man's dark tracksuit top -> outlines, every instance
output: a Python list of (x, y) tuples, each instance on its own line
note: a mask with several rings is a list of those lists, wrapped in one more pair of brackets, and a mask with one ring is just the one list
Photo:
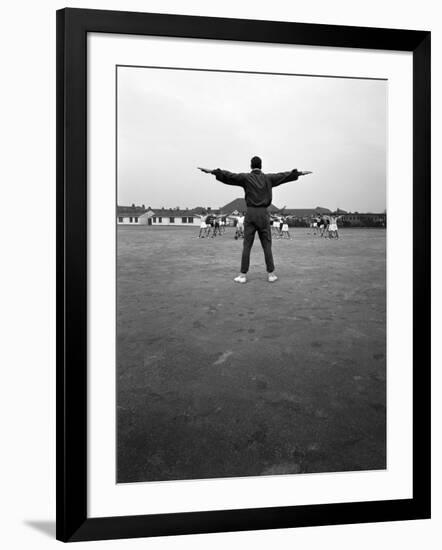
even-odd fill
[(226, 184), (239, 186), (244, 188), (245, 192), (245, 200), (248, 207), (268, 207), (272, 201), (272, 188), (288, 182), (297, 180), (299, 176), (299, 172), (295, 169), (291, 171), (272, 174), (264, 174), (260, 169), (254, 169), (248, 173), (232, 173), (225, 170), (217, 169), (212, 172), (216, 177), (216, 179)]

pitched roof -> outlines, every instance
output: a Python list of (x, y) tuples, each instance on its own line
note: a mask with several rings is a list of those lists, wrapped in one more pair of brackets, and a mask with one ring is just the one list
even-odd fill
[(128, 206), (119, 206), (118, 204), (117, 209), (117, 215), (121, 217), (134, 216), (139, 216), (146, 212), (146, 209), (143, 204), (143, 206), (134, 206), (136, 205)]
[(197, 214), (201, 215), (205, 213), (207, 209), (203, 207), (199, 206), (191, 209), (196, 214)]
[(319, 214), (330, 214), (331, 212), (329, 209), (321, 207), (317, 207), (313, 209), (312, 208), (308, 209), (292, 209), (288, 208), (284, 209), (283, 214), (300, 218), (306, 218), (318, 215)]
[(219, 209), (208, 207), (207, 207), (198, 206), (191, 209), (192, 212), (200, 215), (209, 213), (216, 214), (222, 211)]
[(192, 217), (197, 213), (192, 209), (181, 209), (159, 208), (151, 208), (150, 210), (154, 212), (153, 216), (158, 217)]
[[(220, 208), (220, 212), (224, 213), (229, 214), (235, 211), (241, 212), (245, 212), (247, 210), (247, 206), (244, 198), (238, 198)], [(279, 209), (272, 204), (267, 208), (271, 212), (277, 212)]]

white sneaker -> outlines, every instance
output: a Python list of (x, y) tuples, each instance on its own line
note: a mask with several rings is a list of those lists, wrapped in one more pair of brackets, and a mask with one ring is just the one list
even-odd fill
[(247, 281), (246, 275), (244, 274), (240, 274), (240, 275), (234, 278), (234, 282), (241, 283), (246, 283)]
[(278, 280), (278, 277), (273, 273), (269, 273), (268, 276), (268, 282), (272, 283)]

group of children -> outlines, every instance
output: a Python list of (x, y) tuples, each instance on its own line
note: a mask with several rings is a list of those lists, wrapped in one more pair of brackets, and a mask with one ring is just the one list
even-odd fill
[(291, 239), (289, 231), (288, 221), (288, 217), (271, 215), (271, 224), (272, 236), (277, 239)]
[(334, 238), (339, 239), (339, 234), (337, 222), (343, 216), (335, 214), (329, 215), (321, 214), (317, 216), (312, 218), (310, 224), (309, 235), (313, 229), (313, 235), (317, 235), (319, 233), (320, 237), (333, 239)]
[[(200, 214), (201, 223), (198, 238), (212, 238), (223, 235), (225, 232), (228, 218), (235, 220), (235, 231), (234, 238), (237, 240), (244, 237), (244, 223), (245, 217), (244, 213), (237, 213), (228, 215), (222, 214), (209, 214)], [(339, 239), (339, 234), (337, 222), (342, 216), (335, 214), (329, 215), (321, 214), (311, 218), (308, 234), (318, 235), (323, 238)], [(272, 237), (279, 239), (291, 239), (288, 222), (289, 217), (278, 215), (270, 215)]]
[[(229, 215), (221, 214), (204, 214), (197, 216), (201, 219), (198, 238), (212, 238), (223, 235), (225, 232), (227, 224), (227, 219), (234, 221), (235, 230), (234, 239), (236, 240), (244, 238), (244, 232), (245, 212), (238, 213), (236, 212)], [(276, 238), (284, 238), (291, 239), (288, 223), (288, 218), (286, 217), (271, 215), (270, 218), (271, 224), (272, 236)]]
[(204, 214), (199, 216), (201, 221), (200, 225), (200, 229), (199, 233), (198, 238), (206, 238), (220, 236), (224, 234), (227, 222), (227, 216), (223, 215), (208, 214)]
[(221, 214), (216, 215), (214, 214), (204, 214), (199, 216), (201, 221), (198, 238), (206, 238), (220, 236), (225, 233), (228, 218), (235, 220), (235, 233), (234, 238), (236, 240), (244, 237), (244, 223), (245, 217), (244, 213), (234, 214), (233, 213), (229, 215)]

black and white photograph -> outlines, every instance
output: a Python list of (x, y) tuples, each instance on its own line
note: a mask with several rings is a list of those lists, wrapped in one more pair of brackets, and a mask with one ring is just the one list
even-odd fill
[(387, 469), (387, 419), (386, 283), (388, 80), (327, 75), (260, 73), (149, 66), (116, 66), (116, 355), (117, 483), (125, 483), (383, 470)]
[(8, 550), (51, 550), (71, 541), (125, 550), (148, 544), (149, 550), (301, 549), (324, 550), (439, 550), (442, 537), (442, 434), (441, 365), (442, 249), (437, 238), (442, 175), (442, 21), (436, 0), (400, 4), (376, 0), (364, 5), (349, 0), (297, 2), (168, 0), (24, 2), (4, 4), (2, 112), (3, 145), (2, 334), (2, 524), (0, 546)]

